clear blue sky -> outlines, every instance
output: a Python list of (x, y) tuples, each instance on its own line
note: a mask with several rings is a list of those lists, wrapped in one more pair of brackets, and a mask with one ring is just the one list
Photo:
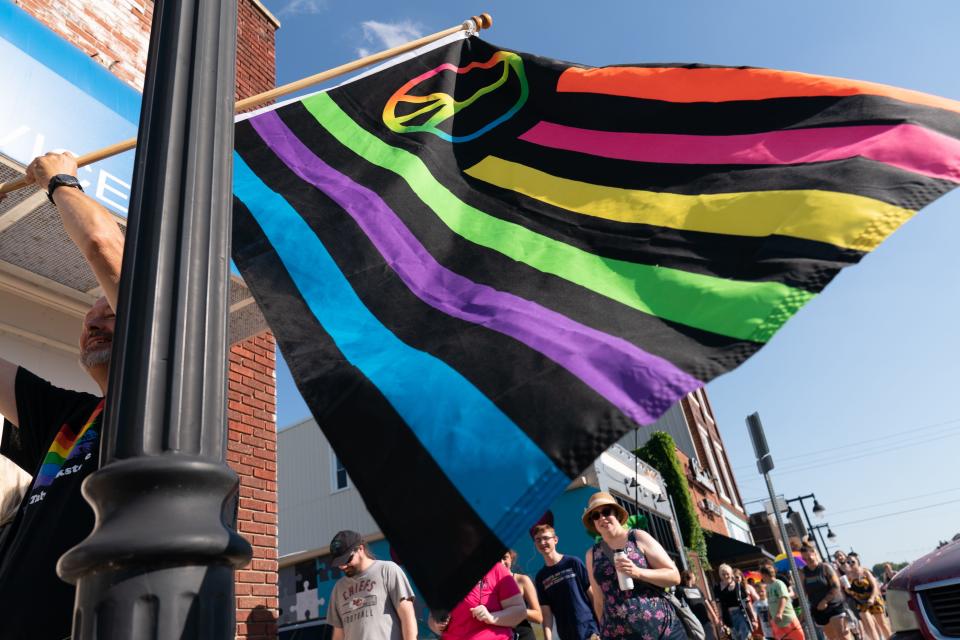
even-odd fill
[[(841, 547), (858, 549), (866, 563), (913, 559), (960, 530), (960, 392), (960, 339), (957, 332), (960, 291), (955, 245), (960, 237), (960, 193), (953, 192), (925, 210), (855, 268), (849, 269), (803, 310), (761, 352), (738, 369), (707, 387), (745, 501), (765, 495), (744, 425), (745, 415), (760, 411), (777, 464), (774, 483), (787, 497), (814, 492), (823, 504)], [(496, 23), (483, 37), (503, 47), (591, 65), (643, 62), (694, 62), (771, 67), (882, 82), (960, 100), (960, 1), (926, 0), (910, 4), (896, 0), (808, 0), (802, 3), (755, 0), (649, 2), (611, 0), (589, 3), (534, 0), (392, 3), (369, 0), (264, 0), (282, 22), (277, 47), (278, 81), (285, 83), (353, 59), (359, 53), (455, 25), (472, 13), (489, 10)], [(309, 415), (284, 367), (279, 373), (278, 421), (282, 428)], [(858, 523), (853, 521), (944, 502), (942, 506)]]

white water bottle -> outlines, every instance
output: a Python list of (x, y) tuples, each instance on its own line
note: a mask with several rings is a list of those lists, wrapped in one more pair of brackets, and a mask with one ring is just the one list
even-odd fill
[[(634, 583), (632, 577), (618, 570), (617, 574), (619, 586), (622, 591), (629, 591), (634, 589)], [(622, 549), (617, 549), (614, 553), (614, 559), (615, 561), (621, 558), (627, 558), (626, 552)]]

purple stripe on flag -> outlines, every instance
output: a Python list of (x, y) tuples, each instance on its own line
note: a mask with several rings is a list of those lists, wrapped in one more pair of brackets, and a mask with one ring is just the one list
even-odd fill
[(379, 195), (326, 164), (304, 145), (273, 111), (251, 118), (250, 123), (273, 152), (300, 178), (319, 189), (343, 208), (356, 222), (409, 289), (425, 303), (451, 316), (483, 326), (514, 338), (565, 368), (639, 424), (653, 423), (677, 398), (704, 384), (668, 361), (644, 351), (624, 340), (586, 326), (526, 299), (472, 281), (440, 265)]
[(546, 122), (541, 122), (520, 136), (521, 140), (544, 146), (597, 156), (630, 161), (673, 164), (770, 165), (818, 162), (852, 158), (859, 156), (930, 177), (960, 182), (960, 140), (912, 124), (855, 126), (784, 130), (742, 135), (695, 135), (615, 132), (584, 129)]

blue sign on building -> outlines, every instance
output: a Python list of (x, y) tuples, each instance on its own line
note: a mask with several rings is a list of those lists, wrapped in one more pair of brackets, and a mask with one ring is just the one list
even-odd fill
[[(35, 156), (50, 150), (65, 150), (81, 155), (136, 135), (141, 101), (141, 94), (114, 76), (109, 71), (8, 0), (0, 0), (0, 97), (0, 153), (25, 166)], [(125, 215), (129, 201), (134, 152), (129, 151), (81, 169), (79, 176), (86, 191), (111, 210)]]

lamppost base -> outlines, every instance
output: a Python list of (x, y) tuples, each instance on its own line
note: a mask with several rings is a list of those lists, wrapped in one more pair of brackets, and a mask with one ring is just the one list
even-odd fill
[(73, 640), (160, 640), (225, 639), (234, 637), (234, 569), (246, 563), (252, 555), (250, 544), (231, 528), (235, 519), (238, 476), (224, 464), (202, 458), (173, 453), (117, 460), (91, 474), (82, 485), (83, 494), (94, 510), (97, 522), (91, 535), (60, 558), (58, 572), (62, 579), (77, 585)]
[(79, 640), (99, 640), (125, 638), (140, 640), (226, 639), (235, 637), (234, 571), (232, 567), (199, 565), (140, 570), (122, 569), (90, 575), (78, 580), (72, 638)]

